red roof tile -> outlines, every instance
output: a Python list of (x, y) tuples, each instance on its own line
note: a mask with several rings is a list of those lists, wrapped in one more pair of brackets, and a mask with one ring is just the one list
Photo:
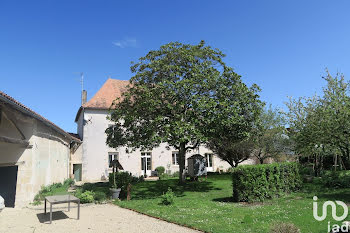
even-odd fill
[(108, 79), (97, 93), (86, 103), (81, 107), (86, 108), (92, 108), (105, 109), (109, 109), (113, 102), (116, 98), (121, 97), (122, 93), (126, 91), (127, 87), (130, 82), (126, 80), (125, 80)]

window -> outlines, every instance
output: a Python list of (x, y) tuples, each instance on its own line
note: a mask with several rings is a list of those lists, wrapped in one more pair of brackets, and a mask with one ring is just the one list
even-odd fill
[(108, 163), (109, 167), (112, 167), (111, 162), (114, 160), (118, 160), (119, 158), (119, 153), (117, 152), (109, 152), (108, 155)]
[(151, 152), (141, 152), (141, 170), (147, 171), (146, 170), (150, 171), (152, 168), (151, 164), (152, 166), (151, 156)]
[(206, 152), (205, 157), (207, 161), (207, 167), (213, 167), (213, 154), (209, 153), (207, 153)]
[(173, 152), (172, 153), (172, 164), (175, 165), (179, 165), (179, 152), (177, 151)]

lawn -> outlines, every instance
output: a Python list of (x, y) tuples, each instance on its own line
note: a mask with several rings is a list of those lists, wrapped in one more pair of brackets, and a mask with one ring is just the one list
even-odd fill
[[(132, 209), (153, 216), (183, 225), (190, 226), (208, 232), (269, 232), (271, 226), (279, 222), (287, 222), (292, 223), (301, 229), (301, 232), (327, 232), (329, 220), (331, 224), (336, 223), (331, 219), (330, 208), (329, 208), (326, 220), (319, 222), (314, 220), (312, 211), (313, 197), (315, 194), (319, 199), (319, 209), (321, 209), (321, 203), (328, 200), (340, 200), (350, 204), (350, 189), (339, 189), (335, 190), (327, 189), (315, 184), (306, 184), (301, 191), (261, 203), (234, 203), (231, 198), (232, 194), (232, 187), (230, 175), (210, 175), (207, 182), (188, 182), (182, 186), (178, 185), (178, 179), (173, 179), (143, 182), (134, 185), (132, 191), (132, 201), (117, 201), (116, 204), (122, 207)], [(160, 196), (169, 188), (167, 187), (171, 187), (177, 196), (173, 205), (169, 206), (160, 205), (161, 200)], [(341, 208), (337, 208), (339, 217), (341, 214)]]

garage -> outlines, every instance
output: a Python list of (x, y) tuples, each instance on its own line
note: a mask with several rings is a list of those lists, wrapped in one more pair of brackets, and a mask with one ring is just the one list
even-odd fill
[(0, 196), (4, 197), (5, 203), (5, 207), (13, 207), (15, 206), (16, 186), (17, 182), (17, 178), (18, 166), (7, 166), (3, 167), (0, 167)]

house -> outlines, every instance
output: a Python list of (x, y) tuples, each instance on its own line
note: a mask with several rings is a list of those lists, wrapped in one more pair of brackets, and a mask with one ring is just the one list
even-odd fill
[(79, 146), (81, 142), (79, 139), (69, 134), (48, 120), (1, 91), (0, 93), (0, 194), (5, 200), (5, 206), (10, 207), (19, 206), (23, 206), (31, 202), (42, 186), (57, 182), (61, 182), (68, 178), (70, 174), (70, 158)]
[[(111, 170), (109, 166), (111, 160), (117, 159), (126, 171), (130, 172), (134, 175), (138, 176), (145, 175), (149, 175), (159, 166), (163, 166), (169, 174), (179, 171), (178, 160), (178, 152), (173, 148), (167, 149), (167, 144), (164, 143), (150, 151), (143, 151), (137, 150), (128, 154), (125, 147), (121, 147), (114, 149), (106, 145), (106, 136), (105, 131), (107, 127), (114, 123), (106, 119), (109, 114), (109, 109), (112, 103), (116, 98), (121, 96), (123, 92), (127, 90), (128, 81), (111, 79), (108, 79), (97, 93), (86, 103), (86, 92), (82, 92), (82, 104), (77, 113), (75, 120), (79, 137), (83, 142), (81, 147), (82, 155), (82, 180), (91, 182), (95, 181), (106, 180)], [(190, 151), (186, 156), (187, 158), (194, 154), (200, 154), (206, 157), (208, 162), (207, 171), (227, 170), (230, 167), (228, 163), (220, 159), (204, 146), (200, 146), (198, 149)], [(247, 164), (252, 161), (246, 161)]]

